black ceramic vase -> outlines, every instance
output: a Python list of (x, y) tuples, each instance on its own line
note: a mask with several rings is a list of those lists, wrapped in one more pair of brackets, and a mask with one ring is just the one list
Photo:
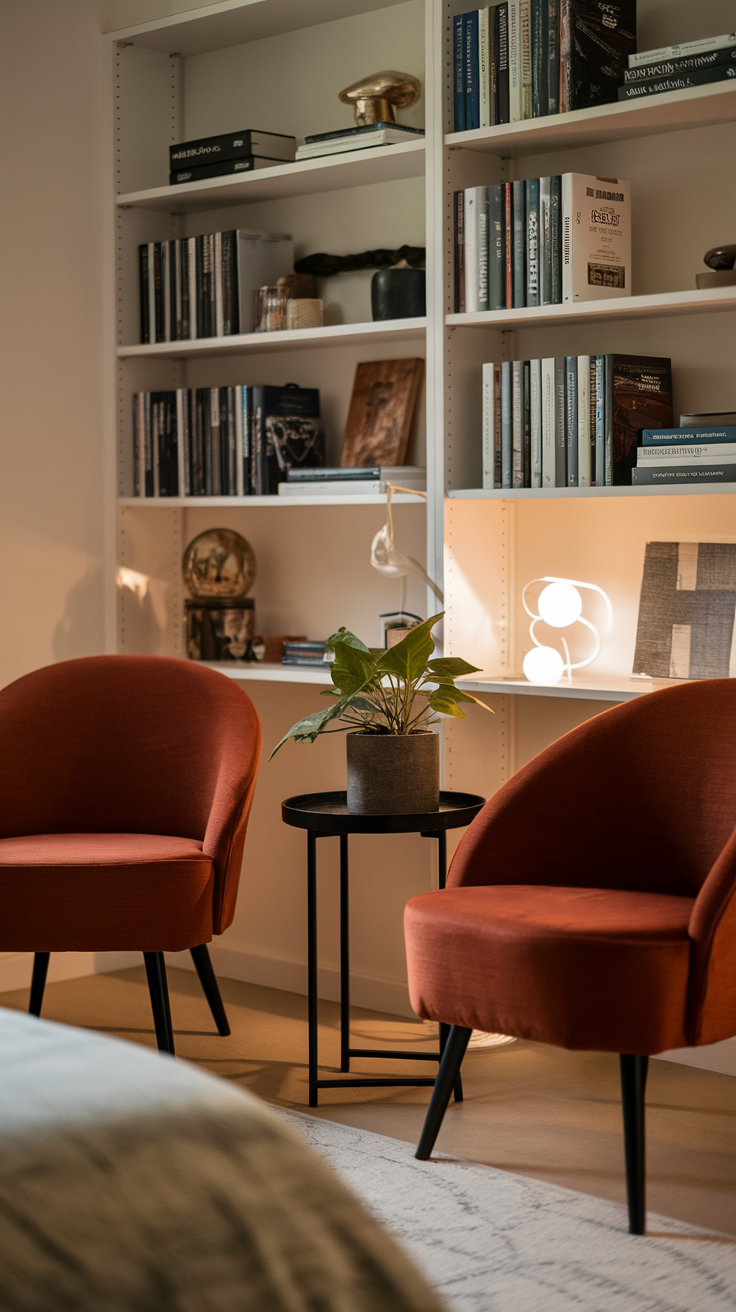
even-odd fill
[(372, 316), (374, 321), (424, 316), (426, 312), (426, 278), (424, 269), (407, 268), (389, 268), (377, 271), (372, 278), (371, 287)]
[(439, 809), (439, 735), (432, 732), (420, 732), (407, 735), (373, 734), (358, 731), (347, 734), (347, 807), (350, 814), (410, 815), (430, 811)]

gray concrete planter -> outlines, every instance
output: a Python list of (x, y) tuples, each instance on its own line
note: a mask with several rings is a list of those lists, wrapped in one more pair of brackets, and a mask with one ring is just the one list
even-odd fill
[(348, 812), (355, 814), (413, 814), (437, 810), (439, 806), (439, 737), (436, 733), (424, 732), (401, 736), (357, 732), (347, 734), (347, 796)]

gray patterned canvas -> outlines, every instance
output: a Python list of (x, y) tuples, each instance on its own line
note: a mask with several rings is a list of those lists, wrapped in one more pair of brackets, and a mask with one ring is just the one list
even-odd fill
[(736, 543), (653, 542), (647, 544), (641, 590), (633, 673), (651, 677), (692, 679), (736, 676)]

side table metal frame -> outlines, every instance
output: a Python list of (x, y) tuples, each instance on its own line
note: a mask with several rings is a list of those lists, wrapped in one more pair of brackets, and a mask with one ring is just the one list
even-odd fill
[[(340, 845), (340, 1072), (350, 1073), (351, 1058), (375, 1058), (440, 1062), (450, 1027), (441, 1023), (438, 1050), (420, 1053), (397, 1049), (355, 1048), (350, 1046), (349, 872), (348, 832), (328, 828), (330, 813), (322, 812), (324, 826), (310, 826), (305, 819), (309, 810), (299, 811), (295, 804), (308, 798), (293, 798), (283, 804), (283, 817), (286, 822), (307, 829), (307, 887), (309, 1107), (318, 1107), (319, 1088), (435, 1086), (435, 1077), (357, 1077), (346, 1079), (320, 1079), (318, 1051), (318, 963), (317, 938), (317, 838), (338, 837)], [(412, 832), (438, 840), (439, 887), (444, 889), (446, 881), (446, 834), (448, 823), (438, 829), (405, 827), (397, 817), (397, 826), (388, 830), (367, 828), (361, 832)], [(464, 794), (456, 796), (464, 798), (469, 815), (459, 823), (467, 824), (482, 806), (484, 799)], [(459, 1073), (454, 1087), (455, 1101), (462, 1101), (463, 1095), (461, 1079)], [(448, 820), (453, 811), (446, 809), (442, 813)], [(443, 800), (453, 794), (443, 794)], [(458, 815), (463, 808), (458, 803)]]

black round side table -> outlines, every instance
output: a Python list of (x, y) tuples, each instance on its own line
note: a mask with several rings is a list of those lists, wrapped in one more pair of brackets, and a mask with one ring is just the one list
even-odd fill
[[(435, 1078), (388, 1078), (318, 1079), (317, 914), (317, 838), (335, 836), (340, 839), (340, 970), (341, 1072), (349, 1072), (351, 1057), (364, 1057), (440, 1061), (449, 1026), (440, 1025), (440, 1051), (420, 1053), (395, 1050), (350, 1048), (350, 1021), (348, 845), (349, 834), (379, 834), (415, 832), (438, 841), (440, 889), (446, 886), (446, 830), (467, 826), (484, 806), (486, 800), (479, 795), (442, 791), (439, 810), (411, 815), (361, 815), (348, 813), (346, 792), (320, 792), (291, 797), (282, 803), (282, 819), (286, 824), (307, 830), (308, 956), (309, 1106), (317, 1106), (319, 1088), (387, 1086), (434, 1086)], [(456, 1099), (462, 1099), (462, 1087), (458, 1076)]]

